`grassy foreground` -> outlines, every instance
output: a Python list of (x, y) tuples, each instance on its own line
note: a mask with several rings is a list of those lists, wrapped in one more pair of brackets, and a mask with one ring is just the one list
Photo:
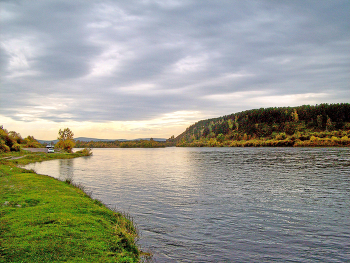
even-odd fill
[[(64, 154), (22, 153), (4, 154), (0, 155), (0, 262), (140, 262), (140, 252), (135, 243), (138, 234), (131, 221), (121, 214), (111, 211), (100, 202), (92, 199), (81, 190), (73, 185), (17, 167), (17, 164), (26, 164), (31, 162), (62, 158), (70, 158), (79, 157), (79, 154)], [(19, 157), (26, 155), (19, 159), (6, 159), (6, 157)]]

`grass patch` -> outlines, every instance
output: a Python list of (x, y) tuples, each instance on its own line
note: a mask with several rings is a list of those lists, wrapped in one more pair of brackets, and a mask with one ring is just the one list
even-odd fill
[(19, 168), (17, 164), (25, 164), (35, 161), (40, 161), (61, 158), (70, 158), (79, 157), (74, 154), (60, 154), (26, 153), (24, 158), (14, 160), (0, 159), (0, 262), (140, 262), (140, 252), (135, 243), (137, 232), (131, 220), (119, 213), (106, 208), (101, 202), (92, 199), (80, 189), (70, 183), (66, 183), (44, 175), (39, 175), (34, 172)]
[(20, 165), (24, 165), (35, 162), (40, 162), (49, 160), (60, 159), (69, 159), (87, 156), (83, 153), (68, 153), (64, 152), (56, 153), (49, 153), (51, 154), (40, 152), (31, 152), (23, 151), (19, 153), (11, 153), (9, 156), (9, 153), (1, 154), (0, 156), (0, 160), (2, 160), (8, 158), (12, 156), (13, 157), (17, 159), (8, 160), (15, 164)]

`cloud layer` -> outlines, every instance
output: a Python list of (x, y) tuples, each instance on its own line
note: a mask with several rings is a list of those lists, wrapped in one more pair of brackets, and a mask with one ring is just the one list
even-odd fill
[(350, 102), (350, 2), (346, 0), (321, 1), (192, 1), (188, 0), (98, 1), (53, 1), (1, 1), (1, 41), (0, 50), (1, 116), (18, 122), (29, 123), (44, 121), (60, 123), (79, 122), (99, 123), (120, 122), (148, 122), (185, 112), (187, 121), (224, 115), (252, 108), (322, 103)]

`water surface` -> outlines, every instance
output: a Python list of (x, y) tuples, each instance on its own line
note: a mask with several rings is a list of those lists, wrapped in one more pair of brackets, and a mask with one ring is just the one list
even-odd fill
[(92, 191), (93, 197), (99, 199), (112, 208), (129, 213), (139, 228), (141, 236), (139, 243), (146, 250), (153, 252), (155, 262), (350, 262), (350, 148), (177, 148), (173, 147), (163, 149), (93, 149), (93, 156), (67, 160), (56, 160), (31, 164), (25, 167), (64, 180), (68, 178), (85, 186), (88, 191)]

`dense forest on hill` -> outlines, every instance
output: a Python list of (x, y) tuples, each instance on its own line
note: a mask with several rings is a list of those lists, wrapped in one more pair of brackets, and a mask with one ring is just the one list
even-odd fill
[(340, 104), (322, 104), (314, 106), (306, 105), (295, 107), (284, 107), (264, 108), (249, 110), (217, 118), (203, 120), (196, 123), (187, 128), (186, 131), (175, 138), (171, 138), (167, 141), (175, 143), (178, 146), (279, 146), (350, 146), (350, 112), (350, 103), (342, 103)]

